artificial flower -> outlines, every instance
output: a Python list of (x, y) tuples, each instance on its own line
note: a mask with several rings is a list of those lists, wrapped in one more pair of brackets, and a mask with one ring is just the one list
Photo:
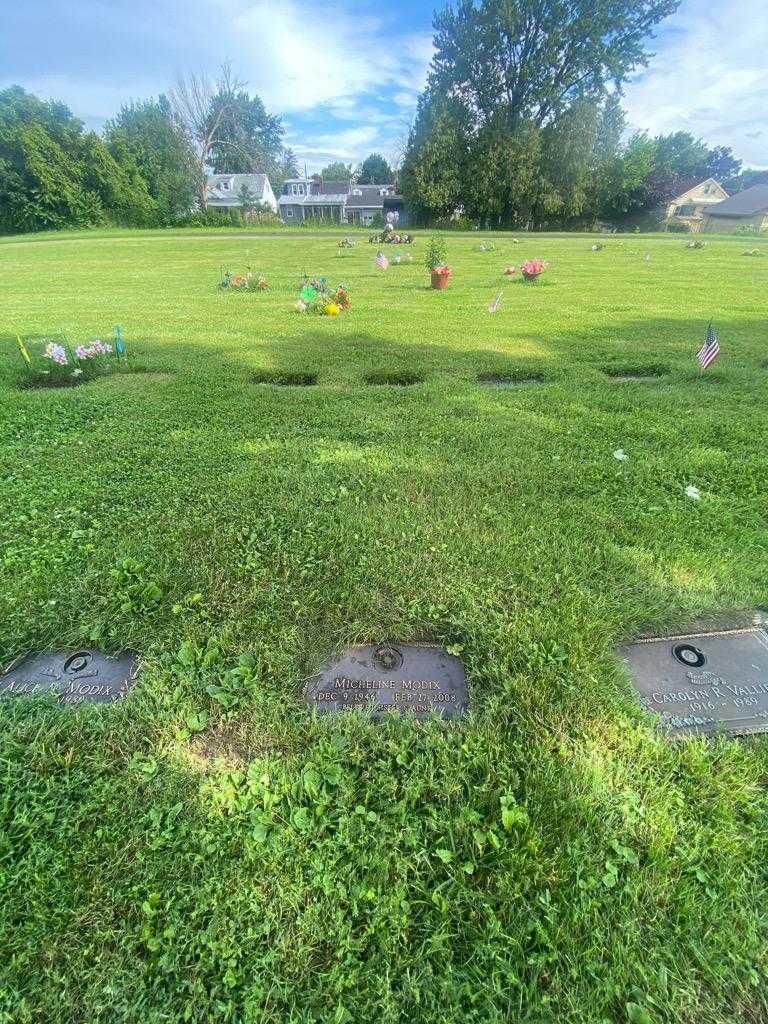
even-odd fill
[(329, 316), (337, 316), (340, 311), (340, 306), (333, 302), (330, 302), (324, 306), (324, 313)]
[(50, 341), (46, 346), (44, 353), (45, 357), (49, 358), (60, 365), (66, 365), (68, 362), (66, 352), (63, 346)]

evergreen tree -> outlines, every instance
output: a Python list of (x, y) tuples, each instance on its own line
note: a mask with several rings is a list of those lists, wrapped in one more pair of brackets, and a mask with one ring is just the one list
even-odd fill
[(130, 161), (124, 166), (117, 162), (102, 141), (94, 133), (86, 133), (81, 122), (62, 104), (42, 101), (16, 86), (0, 92), (0, 227), (8, 231), (29, 231), (68, 227), (82, 227), (111, 222), (132, 225), (146, 225), (154, 220), (156, 207), (135, 164)]

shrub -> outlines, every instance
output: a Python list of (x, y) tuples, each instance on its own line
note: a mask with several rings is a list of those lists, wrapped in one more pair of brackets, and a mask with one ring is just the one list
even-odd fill
[(425, 253), (425, 264), (427, 268), (431, 272), (437, 268), (445, 265), (447, 257), (447, 245), (443, 237), (439, 235), (433, 235), (429, 240)]

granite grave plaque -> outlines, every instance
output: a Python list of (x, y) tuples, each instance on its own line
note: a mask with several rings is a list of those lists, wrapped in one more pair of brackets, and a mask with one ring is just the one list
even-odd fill
[(469, 709), (469, 697), (465, 671), (461, 661), (442, 646), (393, 643), (351, 647), (306, 682), (305, 697), (308, 703), (320, 713), (337, 712), (352, 708), (371, 708), (373, 718), (380, 718), (388, 712), (408, 712), (418, 719), (425, 719), (435, 714), (446, 719), (458, 718)]
[(768, 732), (768, 633), (759, 626), (642, 640), (621, 646), (618, 652), (626, 662), (643, 708), (659, 714), (661, 726), (673, 736), (726, 734), (735, 736)]
[(134, 682), (138, 669), (138, 656), (129, 650), (114, 658), (108, 657), (97, 651), (84, 649), (69, 653), (59, 652), (31, 655), (15, 662), (0, 676), (0, 698), (43, 695), (55, 697), (60, 704), (111, 703), (123, 698)]

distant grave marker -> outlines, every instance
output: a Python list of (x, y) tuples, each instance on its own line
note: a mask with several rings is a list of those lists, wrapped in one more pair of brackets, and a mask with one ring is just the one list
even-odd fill
[(0, 677), (0, 698), (43, 695), (57, 697), (59, 704), (112, 703), (124, 697), (133, 684), (138, 670), (138, 656), (129, 651), (111, 659), (97, 651), (84, 649), (72, 653), (58, 652), (28, 656), (12, 664)]
[(626, 663), (643, 707), (660, 715), (661, 726), (673, 736), (725, 734), (735, 736), (768, 732), (768, 633), (760, 626), (643, 640), (618, 647), (619, 653)]
[(465, 672), (462, 662), (442, 646), (386, 643), (349, 648), (306, 682), (305, 697), (308, 703), (320, 713), (333, 713), (352, 708), (371, 708), (373, 717), (379, 719), (389, 712), (406, 712), (421, 720), (436, 714), (445, 719), (459, 718), (469, 709), (469, 697)]

